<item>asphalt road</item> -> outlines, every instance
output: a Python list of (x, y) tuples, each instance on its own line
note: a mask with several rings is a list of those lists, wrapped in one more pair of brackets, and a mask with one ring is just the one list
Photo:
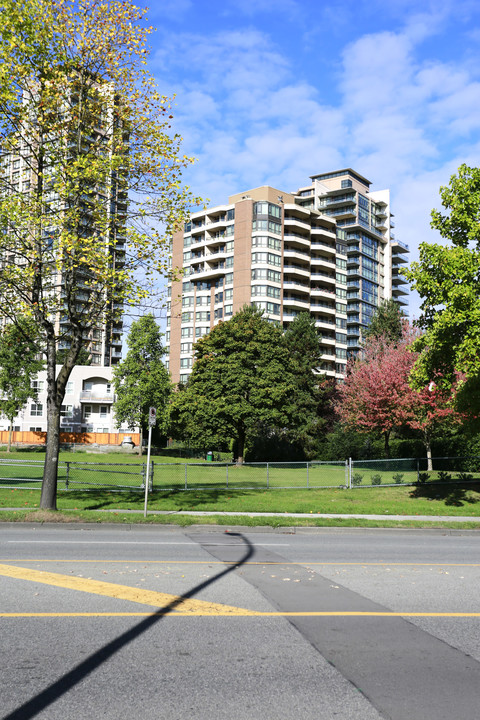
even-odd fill
[(195, 529), (97, 527), (0, 525), (0, 609), (1, 637), (0, 714), (5, 720), (106, 718), (222, 720), (328, 720), (350, 718), (357, 720), (477, 720), (480, 704), (480, 535), (461, 532), (321, 529), (290, 534), (256, 531), (241, 533)]

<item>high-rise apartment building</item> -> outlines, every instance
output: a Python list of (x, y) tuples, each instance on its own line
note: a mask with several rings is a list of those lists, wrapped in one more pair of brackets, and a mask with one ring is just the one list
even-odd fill
[(169, 368), (174, 382), (186, 382), (193, 366), (193, 344), (217, 323), (228, 319), (246, 304), (253, 304), (264, 310), (265, 317), (286, 327), (301, 311), (308, 311), (315, 319), (322, 355), (319, 370), (336, 379), (344, 376), (348, 355), (359, 350), (363, 330), (382, 300), (392, 298), (405, 308), (407, 291), (401, 273), (409, 247), (395, 239), (388, 190), (370, 192), (370, 181), (350, 169), (311, 176), (311, 183), (292, 194), (266, 186), (231, 196), (226, 204), (194, 213), (182, 232), (174, 235), (171, 266), (183, 269), (183, 277), (169, 285), (166, 343), (169, 347)]
[[(118, 99), (114, 97), (108, 84), (101, 85), (92, 79), (89, 86), (76, 87), (74, 82), (68, 83), (61, 109), (56, 111), (56, 130), (40, 139), (36, 124), (32, 119), (38, 110), (37, 83), (25, 88), (22, 102), (32, 104), (32, 117), (26, 116), (10, 134), (6, 133), (0, 145), (0, 199), (16, 202), (16, 208), (31, 207), (35, 222), (29, 222), (23, 209), (18, 212), (19, 222), (12, 222), (7, 230), (8, 242), (4, 244), (0, 253), (0, 273), (12, 266), (31, 274), (34, 264), (46, 268), (39, 281), (42, 285), (42, 298), (52, 309), (50, 315), (54, 325), (58, 351), (69, 348), (72, 322), (88, 328), (83, 337), (83, 345), (89, 354), (91, 365), (109, 367), (120, 361), (122, 356), (123, 304), (115, 303), (106, 287), (95, 288), (90, 268), (82, 266), (82, 239), (98, 238), (101, 253), (111, 269), (121, 271), (124, 265), (126, 246), (125, 222), (129, 194), (119, 168), (97, 173), (93, 181), (87, 174), (75, 184), (75, 178), (66, 172), (70, 163), (80, 158), (92, 164), (102, 155), (106, 158), (104, 165), (108, 168), (108, 158), (113, 132), (119, 132), (114, 115)], [(88, 108), (95, 120), (70, 135), (71, 128), (62, 132), (61, 127), (62, 111), (66, 119), (77, 112), (80, 105), (86, 102), (84, 95), (88, 97)], [(62, 232), (75, 238), (78, 261), (70, 261), (64, 245), (59, 251), (57, 239)], [(96, 323), (90, 321), (94, 302)], [(8, 299), (1, 298), (3, 306), (8, 305)], [(0, 324), (8, 320), (1, 314)]]

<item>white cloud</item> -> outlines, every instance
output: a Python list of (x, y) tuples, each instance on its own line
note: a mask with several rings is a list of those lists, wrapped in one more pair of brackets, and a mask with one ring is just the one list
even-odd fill
[[(396, 10), (411, 10), (403, 27), (363, 35), (343, 47), (332, 63), (338, 62), (338, 76), (321, 77), (322, 89), (336, 83), (335, 101), (325, 102), (319, 83), (309, 82), (301, 66), (294, 66), (292, 60), (275, 45), (268, 34), (252, 27), (206, 35), (190, 32), (164, 38), (162, 49), (154, 56), (159, 80), (178, 92), (175, 126), (185, 136), (185, 151), (198, 157), (198, 163), (187, 173), (192, 189), (215, 203), (225, 202), (228, 195), (268, 183), (288, 192), (308, 183), (309, 175), (341, 167), (353, 167), (373, 181), (373, 189), (391, 187), (398, 238), (408, 243), (415, 259), (419, 242), (438, 238), (429, 227), (431, 207), (439, 207), (438, 190), (462, 162), (478, 163), (480, 86), (478, 70), (469, 57), (444, 60), (430, 40), (443, 31), (452, 4), (447, 1), (430, 12), (415, 13), (418, 2), (399, 0)], [(266, 10), (272, 3), (261, 0), (255, 3), (258, 12)], [(285, 1), (281, 11), (297, 9), (297, 3)], [(253, 3), (246, 3), (245, 13), (255, 11)], [(463, 2), (461, 11), (467, 15), (469, 2)], [(413, 314), (418, 314), (418, 299), (413, 301)], [(430, 53), (422, 51), (426, 42)]]

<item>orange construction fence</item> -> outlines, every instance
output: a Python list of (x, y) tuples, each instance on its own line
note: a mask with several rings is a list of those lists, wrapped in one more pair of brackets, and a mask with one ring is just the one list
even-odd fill
[[(94, 432), (86, 433), (60, 432), (60, 443), (65, 444), (86, 444), (109, 445), (121, 445), (124, 438), (130, 437), (135, 445), (138, 446), (140, 442), (140, 434), (133, 432), (111, 433), (96, 433)], [(46, 432), (20, 431), (14, 431), (12, 434), (12, 444), (27, 444), (31, 445), (38, 444), (45, 444), (46, 440)], [(0, 431), (0, 444), (8, 444), (9, 431)]]

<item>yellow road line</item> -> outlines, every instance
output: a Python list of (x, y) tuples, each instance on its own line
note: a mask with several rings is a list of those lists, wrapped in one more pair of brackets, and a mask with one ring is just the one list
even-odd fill
[(219, 613), (230, 615), (238, 614), (248, 615), (251, 611), (235, 607), (193, 599), (184, 599), (180, 596), (106, 582), (23, 568), (1, 564), (0, 569), (0, 575), (17, 579), (33, 582), (105, 596), (160, 608), (164, 608), (174, 602), (173, 610), (181, 610), (182, 614), (195, 614), (199, 612), (206, 615), (215, 615)]
[[(275, 612), (242, 610), (241, 608), (234, 608), (235, 612), (230, 612), (228, 606), (217, 605), (216, 611), (198, 609), (193, 612), (185, 612), (181, 611), (174, 614), (170, 614), (169, 617), (213, 616), (218, 617), (302, 617), (382, 617), (386, 618), (399, 617), (435, 617), (458, 618), (480, 618), (480, 612), (389, 612), (337, 611), (293, 611)], [(13, 613), (0, 613), (0, 618), (44, 618), (83, 617), (87, 618), (98, 617), (145, 617), (164, 613), (138, 612), (71, 612), (67, 613), (37, 612), (15, 612)]]

